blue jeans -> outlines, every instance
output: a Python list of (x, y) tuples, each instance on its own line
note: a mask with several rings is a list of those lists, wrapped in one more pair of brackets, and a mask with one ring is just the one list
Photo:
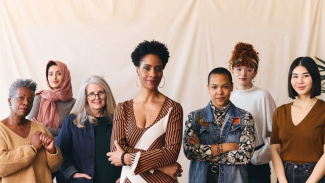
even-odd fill
[[(305, 183), (311, 174), (316, 164), (317, 163), (315, 163), (295, 164), (283, 161), (284, 168), (285, 172), (286, 180), (287, 178), (288, 183)], [(325, 183), (325, 177), (323, 176), (319, 181), (319, 183)]]

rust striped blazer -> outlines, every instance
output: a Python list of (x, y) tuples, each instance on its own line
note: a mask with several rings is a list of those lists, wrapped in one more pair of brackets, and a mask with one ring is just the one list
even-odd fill
[(167, 182), (177, 182), (167, 175), (160, 171), (154, 169), (176, 162), (180, 151), (182, 141), (183, 113), (181, 105), (166, 97), (162, 107), (156, 119), (151, 126), (144, 129), (140, 128), (136, 125), (135, 117), (133, 107), (133, 100), (129, 100), (118, 104), (114, 114), (113, 127), (111, 142), (111, 150), (115, 152), (114, 140), (117, 140), (123, 149), (131, 154), (132, 164), (131, 166), (124, 166), (122, 169), (121, 182), (160, 182), (158, 183)]

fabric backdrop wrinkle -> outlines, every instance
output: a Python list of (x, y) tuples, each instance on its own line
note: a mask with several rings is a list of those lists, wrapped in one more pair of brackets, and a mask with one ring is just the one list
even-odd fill
[[(0, 114), (1, 120), (9, 115), (8, 96), (9, 87), (16, 78), (30, 78), (38, 82), (38, 89), (47, 89), (46, 80), (44, 76), (44, 68), (49, 60), (58, 60), (64, 62), (70, 71), (73, 90), (75, 99), (83, 79), (94, 74), (102, 76), (106, 79), (110, 86), (117, 103), (133, 98), (138, 92), (140, 87), (136, 87), (137, 76), (130, 56), (135, 47), (144, 40), (157, 40), (166, 44), (170, 52), (170, 59), (164, 71), (165, 85), (160, 91), (183, 106), (184, 114), (184, 121), (190, 111), (204, 107), (210, 99), (207, 89), (207, 75), (215, 67), (228, 67), (228, 62), (236, 42), (247, 42), (252, 44), (259, 53), (260, 61), (259, 70), (257, 76), (254, 80), (254, 85), (269, 91), (275, 100), (278, 106), (291, 101), (287, 93), (287, 76), (290, 65), (294, 59), (300, 56), (316, 56), (325, 60), (325, 0), (275, 0), (271, 1), (249, 0), (166, 0), (162, 1), (142, 0), (96, 0), (92, 1), (68, 0), (32, 0), (28, 1), (12, 0), (0, 0)], [(187, 182), (189, 162), (181, 152), (179, 160), (183, 167), (184, 172), (180, 182)], [(325, 99), (324, 93), (320, 98)]]

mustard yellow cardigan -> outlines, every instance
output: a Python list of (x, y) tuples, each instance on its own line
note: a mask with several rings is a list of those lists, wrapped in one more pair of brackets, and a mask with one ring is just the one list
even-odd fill
[(60, 150), (56, 146), (56, 154), (51, 154), (43, 147), (36, 153), (34, 152), (32, 147), (29, 146), (32, 135), (37, 131), (40, 131), (49, 135), (51, 134), (41, 123), (31, 122), (31, 128), (30, 133), (27, 138), (23, 138), (15, 133), (2, 123), (0, 121), (0, 183), (14, 183), (18, 182), (39, 183), (48, 183), (52, 182), (51, 172), (54, 172), (58, 170), (62, 162), (62, 155)]

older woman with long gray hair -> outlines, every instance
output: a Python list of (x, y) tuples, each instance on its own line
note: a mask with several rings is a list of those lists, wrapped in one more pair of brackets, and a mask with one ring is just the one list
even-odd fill
[(73, 182), (83, 183), (90, 182), (94, 182), (99, 183), (103, 182), (108, 183), (113, 183), (119, 178), (121, 169), (116, 167), (107, 161), (106, 153), (110, 151), (110, 141), (112, 129), (112, 119), (116, 104), (110, 88), (106, 81), (102, 77), (94, 75), (88, 78), (86, 78), (81, 87), (75, 104), (70, 114), (65, 120), (58, 137), (56, 141), (62, 152), (64, 160), (60, 170), (66, 178)]
[(26, 118), (32, 108), (36, 87), (36, 83), (29, 79), (26, 80), (19, 79), (10, 85), (8, 103), (10, 107), (10, 113), (8, 117), (0, 121), (0, 182), (4, 183), (19, 182), (37, 183), (42, 182), (47, 183), (52, 182), (51, 173), (58, 170), (62, 162), (62, 155), (59, 149), (55, 145), (54, 139), (49, 131), (42, 124), (31, 121)]

